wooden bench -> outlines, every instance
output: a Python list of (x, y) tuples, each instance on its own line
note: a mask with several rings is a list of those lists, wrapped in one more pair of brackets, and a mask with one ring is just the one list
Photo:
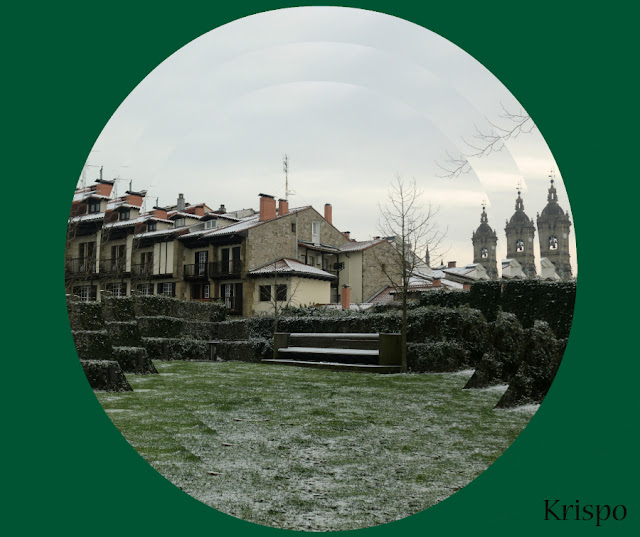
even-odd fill
[(266, 363), (349, 371), (386, 373), (395, 373), (400, 371), (401, 355), (401, 334), (355, 333), (275, 333), (273, 359), (261, 360)]

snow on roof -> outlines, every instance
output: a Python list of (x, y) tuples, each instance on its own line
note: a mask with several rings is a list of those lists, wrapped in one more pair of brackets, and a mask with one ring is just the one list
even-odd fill
[(274, 262), (270, 263), (262, 267), (250, 271), (249, 274), (254, 276), (261, 275), (267, 275), (276, 273), (314, 277), (325, 279), (335, 279), (336, 276), (315, 267), (308, 265), (306, 265), (296, 260), (284, 258)]
[(202, 216), (194, 214), (178, 211), (173, 211), (169, 212), (169, 218), (176, 216), (191, 218), (199, 220), (200, 219), (204, 217)]
[(134, 235), (134, 238), (141, 238), (159, 236), (170, 234), (184, 229), (186, 228), (169, 228), (171, 229), (153, 231), (140, 233)]
[(339, 249), (336, 247), (323, 244), (314, 244), (308, 241), (299, 241), (299, 245), (312, 250), (317, 251), (332, 253), (340, 253)]
[(81, 191), (76, 191), (72, 201), (76, 202), (86, 200), (84, 199), (92, 198), (107, 199), (111, 199), (105, 195), (96, 193), (96, 191), (92, 189), (93, 190)]
[(387, 242), (386, 239), (373, 239), (375, 240), (364, 241), (360, 241), (350, 242), (340, 246), (337, 248), (342, 252), (350, 252), (361, 251), (381, 243)]
[(258, 213), (254, 215), (240, 219), (240, 221), (236, 223), (219, 229), (213, 230), (206, 234), (205, 237), (212, 237), (228, 235), (247, 230), (264, 223), (274, 221), (278, 219), (303, 210), (308, 208), (311, 206), (304, 206), (306, 207), (295, 208), (290, 210), (289, 213), (282, 215), (278, 215), (272, 219), (260, 221)]
[(101, 213), (97, 213), (77, 216), (69, 219), (69, 223), (73, 223), (91, 221), (103, 220), (105, 213), (103, 212)]

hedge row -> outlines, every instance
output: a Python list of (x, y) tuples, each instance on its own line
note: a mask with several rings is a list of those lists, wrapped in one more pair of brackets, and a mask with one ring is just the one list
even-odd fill
[(107, 330), (72, 330), (72, 334), (78, 355), (81, 360), (113, 360), (113, 352), (109, 336)]
[(113, 346), (113, 358), (118, 362), (125, 373), (134, 373), (139, 374), (158, 373), (145, 348), (139, 347)]
[(224, 304), (215, 302), (182, 301), (176, 298), (158, 295), (150, 296), (135, 296), (132, 298), (134, 311), (137, 317), (143, 317), (160, 316), (178, 318), (194, 321), (205, 321), (218, 322), (223, 321), (226, 317), (226, 309)]
[(499, 311), (510, 312), (515, 314), (524, 328), (532, 328), (535, 320), (542, 320), (547, 322), (558, 338), (567, 338), (570, 331), (574, 308), (576, 291), (576, 282), (550, 282), (534, 279), (530, 280), (486, 281), (473, 283), (468, 293), (439, 291), (423, 293), (419, 302), (419, 306), (459, 307), (465, 305), (480, 310), (489, 322), (496, 320)]
[(409, 343), (407, 346), (407, 363), (409, 371), (421, 373), (424, 372), (451, 372), (464, 369), (470, 365), (470, 353), (461, 343), (454, 341), (446, 341), (442, 342), (416, 343)]
[(88, 381), (92, 389), (106, 391), (133, 391), (127, 380), (118, 362), (102, 360), (100, 361), (87, 361), (81, 360), (81, 364)]
[(104, 321), (102, 313), (101, 304), (97, 302), (84, 302), (76, 300), (67, 300), (67, 305), (70, 323), (72, 331), (95, 331), (104, 330)]
[(209, 360), (209, 346), (205, 341), (185, 338), (144, 337), (143, 342), (149, 356), (153, 360)]

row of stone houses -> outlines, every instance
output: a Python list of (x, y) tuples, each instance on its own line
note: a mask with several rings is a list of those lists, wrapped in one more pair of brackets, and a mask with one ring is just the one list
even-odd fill
[(322, 215), (311, 206), (290, 208), (287, 201), (265, 194), (259, 194), (259, 211), (248, 209), (228, 213), (223, 205), (215, 211), (204, 203), (190, 204), (180, 195), (175, 206), (154, 208), (145, 212), (142, 208), (146, 192), (127, 191), (123, 196), (112, 198), (113, 181), (99, 179), (93, 186), (77, 189), (73, 200), (68, 229), (65, 273), (67, 292), (86, 300), (100, 300), (102, 293), (109, 292), (117, 296), (129, 296), (132, 292), (172, 296), (183, 300), (224, 301), (231, 313), (245, 316), (272, 310), (274, 302), (295, 305), (339, 303), (344, 300), (355, 303), (365, 302), (388, 286), (389, 281), (383, 270), (387, 261), (390, 268), (394, 248), (388, 240), (381, 238), (360, 242), (351, 239), (348, 232), (341, 232), (333, 225), (332, 205), (326, 204)]

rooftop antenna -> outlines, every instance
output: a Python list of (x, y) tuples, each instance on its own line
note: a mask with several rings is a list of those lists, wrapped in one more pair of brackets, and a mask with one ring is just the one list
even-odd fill
[(285, 154), (283, 158), (283, 170), (285, 174), (285, 200), (289, 200), (290, 195), (295, 195), (295, 191), (291, 190), (289, 190), (288, 179), (288, 156)]

